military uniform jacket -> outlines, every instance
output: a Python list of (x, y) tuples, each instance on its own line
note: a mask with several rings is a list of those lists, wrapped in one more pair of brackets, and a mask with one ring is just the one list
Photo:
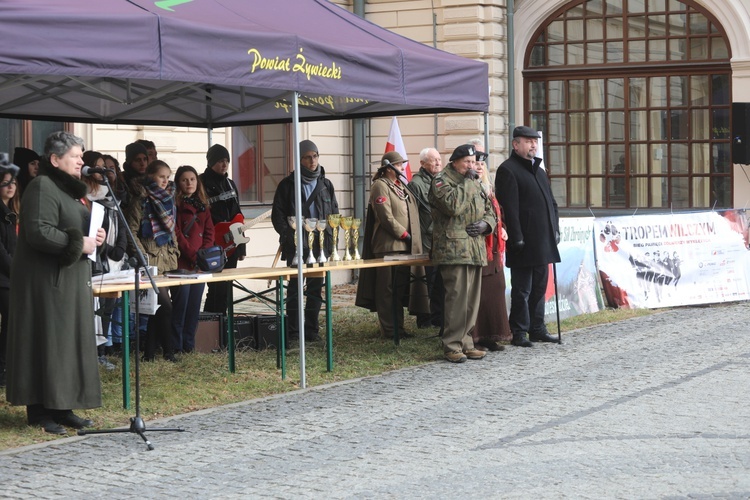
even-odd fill
[[(409, 253), (416, 256), (422, 253), (421, 234), (418, 217), (409, 216), (417, 212), (417, 201), (410, 195), (402, 200), (394, 184), (381, 177), (373, 181), (365, 224), (362, 258), (371, 259), (385, 254), (400, 253)], [(424, 278), (424, 267), (411, 265), (410, 269), (415, 278), (411, 283), (408, 292), (408, 307), (410, 314), (429, 313), (428, 291)], [(368, 309), (373, 312), (377, 311), (376, 268), (366, 268), (360, 270), (355, 305)], [(399, 239), (406, 231), (413, 237), (409, 248), (406, 241)], [(406, 301), (407, 290), (403, 290), (404, 296), (401, 300)]]
[[(403, 185), (398, 187), (381, 176), (372, 183), (369, 203), (371, 212), (374, 216), (372, 233), (368, 236), (373, 254), (379, 254), (403, 252), (414, 254), (422, 254), (422, 245), (419, 218), (414, 216), (418, 211), (416, 200), (411, 195), (402, 200), (403, 193), (409, 193)], [(412, 236), (411, 247), (407, 246), (406, 240), (401, 239), (405, 232)]]
[(431, 212), (429, 209), (429, 192), (433, 176), (423, 168), (419, 168), (421, 169), (414, 175), (409, 183), (409, 187), (412, 192), (422, 203), (418, 203), (419, 215), (419, 219), (421, 231), (423, 252), (427, 253), (431, 252), (432, 244), (433, 224)]
[(433, 179), (429, 195), (430, 204), (432, 205), (433, 233), (432, 261), (437, 265), (464, 265), (485, 266), (487, 262), (485, 239), (485, 235), (470, 237), (466, 231), (466, 226), (474, 222), (485, 220), (493, 230), (497, 224), (490, 200), (483, 192), (479, 181), (468, 179), (458, 173), (450, 163), (445, 169), (437, 174)]
[[(506, 266), (510, 268), (539, 266), (561, 261), (556, 242), (556, 234), (559, 230), (558, 208), (553, 196), (545, 171), (540, 167), (541, 159), (537, 158), (533, 161), (525, 159), (513, 152), (510, 157), (500, 165), (495, 178), (497, 199), (502, 207), (508, 237), (506, 253)], [(525, 244), (522, 252), (513, 251), (513, 244), (523, 240)]]

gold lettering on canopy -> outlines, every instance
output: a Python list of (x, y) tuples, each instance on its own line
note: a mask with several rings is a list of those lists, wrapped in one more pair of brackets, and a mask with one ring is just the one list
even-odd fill
[[(314, 96), (300, 95), (298, 98), (298, 105), (302, 107), (325, 107), (335, 111), (335, 99), (332, 95), (320, 96)], [(291, 107), (291, 103), (286, 99), (276, 100), (274, 105), (275, 109), (283, 109), (287, 114), (290, 113)], [(343, 98), (346, 103), (368, 103), (369, 101), (365, 99), (345, 97)]]
[(328, 65), (322, 62), (316, 64), (308, 61), (306, 57), (303, 53), (303, 48), (299, 48), (299, 52), (295, 57), (295, 62), (292, 66), (291, 58), (271, 57), (264, 57), (259, 50), (255, 48), (250, 48), (247, 54), (253, 57), (250, 72), (254, 73), (259, 70), (294, 72), (303, 73), (309, 81), (313, 77), (329, 79), (342, 79), (342, 68), (335, 61)]

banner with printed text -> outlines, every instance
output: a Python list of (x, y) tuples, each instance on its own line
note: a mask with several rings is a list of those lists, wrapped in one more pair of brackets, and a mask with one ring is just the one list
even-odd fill
[(748, 248), (748, 222), (744, 210), (730, 210), (721, 212), (706, 212), (686, 214), (651, 215), (597, 218), (594, 223), (596, 253), (603, 289), (610, 306), (629, 308), (653, 308), (746, 300), (750, 298), (750, 252)]
[[(598, 282), (594, 248), (592, 240), (594, 217), (582, 218), (563, 218), (559, 220), (561, 237), (558, 247), (562, 261), (556, 264), (558, 291), (559, 294), (556, 301), (554, 281), (554, 269), (550, 266), (547, 290), (545, 296), (545, 323), (555, 323), (557, 319), (557, 306), (559, 302), (560, 318), (562, 319), (599, 311), (604, 308), (604, 302)], [(510, 307), (510, 292), (512, 284), (510, 278), (510, 270), (506, 267), (506, 304)]]

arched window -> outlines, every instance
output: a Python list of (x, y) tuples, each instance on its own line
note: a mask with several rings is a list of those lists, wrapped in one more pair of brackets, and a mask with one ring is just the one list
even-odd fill
[(525, 107), (529, 125), (543, 132), (545, 160), (558, 204), (562, 207), (653, 208), (724, 208), (732, 206), (732, 172), (730, 158), (731, 58), (725, 33), (713, 17), (689, 0), (587, 0), (571, 2), (551, 16), (532, 39), (524, 62)]

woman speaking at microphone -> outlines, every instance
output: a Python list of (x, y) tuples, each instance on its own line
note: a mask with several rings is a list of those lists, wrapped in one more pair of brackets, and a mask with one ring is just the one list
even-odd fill
[[(405, 161), (398, 152), (393, 151), (383, 154), (381, 165), (373, 177), (364, 234), (363, 258), (382, 258), (387, 255), (398, 254), (408, 254), (417, 255), (422, 253), (421, 232), (416, 198), (407, 189), (403, 175), (403, 165)], [(356, 304), (377, 312), (381, 336), (392, 339), (396, 331), (401, 338), (409, 336), (404, 330), (404, 306), (408, 301), (411, 314), (429, 312), (426, 286), (422, 280), (416, 280), (410, 295), (409, 286), (409, 266), (397, 266), (395, 270), (396, 276), (396, 290), (393, 289), (392, 269), (388, 267), (361, 270), (357, 293)], [(424, 275), (423, 267), (413, 269), (417, 275)]]
[(100, 228), (94, 237), (89, 237), (90, 213), (83, 201), (88, 187), (80, 180), (84, 144), (81, 138), (66, 132), (55, 132), (46, 139), (39, 175), (30, 182), (23, 196), (17, 247), (12, 261), (10, 310), (20, 313), (9, 315), (7, 399), (12, 405), (26, 405), (29, 425), (38, 425), (47, 433), (66, 434), (65, 426), (79, 429), (93, 425), (93, 421), (76, 416), (71, 409), (97, 408), (102, 404), (95, 335), (90, 263), (87, 257), (105, 242), (105, 231)]

